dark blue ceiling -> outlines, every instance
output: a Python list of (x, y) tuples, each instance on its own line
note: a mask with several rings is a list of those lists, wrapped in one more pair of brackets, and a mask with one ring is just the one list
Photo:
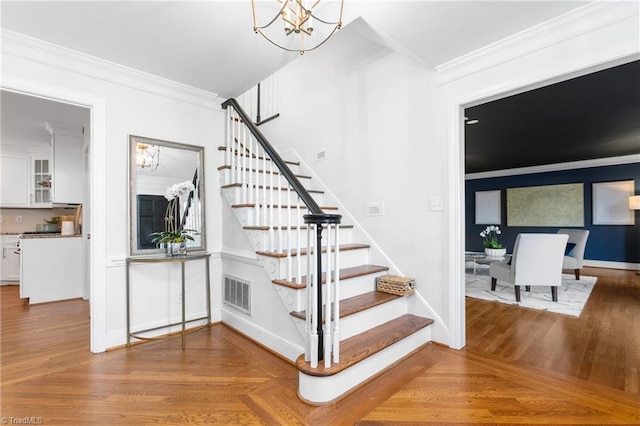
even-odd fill
[(473, 173), (635, 154), (640, 154), (640, 60), (626, 64), (466, 109), (465, 117), (480, 120), (476, 125), (465, 125), (466, 173)]

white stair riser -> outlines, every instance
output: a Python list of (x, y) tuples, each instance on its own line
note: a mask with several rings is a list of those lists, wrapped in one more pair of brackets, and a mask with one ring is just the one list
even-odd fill
[[(342, 300), (375, 290), (375, 277), (385, 274), (383, 272), (375, 274), (370, 274), (344, 280), (341, 281), (339, 287), (339, 294), (340, 300)], [(297, 290), (275, 284), (275, 286), (281, 294), (286, 296), (285, 304), (292, 307), (289, 311), (301, 311), (306, 310), (306, 288)], [(323, 299), (325, 296), (325, 286), (323, 283)], [(332, 300), (335, 300), (335, 293), (332, 293)], [(304, 331), (304, 324), (301, 329)]]
[[(345, 317), (341, 318), (339, 324), (339, 332), (341, 341), (354, 336), (398, 317), (407, 313), (407, 305), (406, 298), (399, 298), (388, 302)], [(298, 328), (301, 333), (305, 333), (306, 321), (296, 317), (292, 317), (295, 321)], [(300, 298), (304, 303), (304, 296)], [(299, 309), (304, 311), (304, 308)]]
[(399, 317), (407, 313), (407, 305), (406, 298), (402, 297), (343, 318), (340, 320), (339, 325), (340, 341), (369, 330), (372, 328)]
[[(255, 251), (277, 251), (289, 247), (296, 248), (298, 241), (297, 230), (259, 230), (247, 229), (245, 232)], [(348, 244), (352, 242), (352, 228), (345, 228), (340, 230), (340, 244)], [(307, 229), (300, 229), (300, 247), (307, 248)], [(312, 242), (315, 237), (314, 232), (311, 236)]]
[[(241, 206), (232, 208), (243, 226), (292, 226), (305, 225), (304, 218), (310, 212), (305, 208), (298, 209), (294, 207), (292, 208), (284, 207), (272, 209), (268, 206), (265, 214), (264, 206), (260, 205), (258, 210), (255, 206), (245, 207)], [(326, 210), (325, 212), (329, 214), (340, 214), (335, 210)]]
[(315, 404), (323, 404), (335, 400), (383, 370), (422, 346), (431, 340), (431, 334), (430, 327), (425, 327), (410, 336), (355, 364), (349, 368), (337, 374), (330, 376), (309, 376), (299, 371), (299, 386), (298, 390), (299, 396), (305, 400)]
[[(259, 259), (272, 280), (279, 279), (287, 279), (287, 273), (289, 262), (288, 258), (275, 258), (266, 256), (258, 255)], [(367, 264), (368, 253), (368, 249), (357, 249), (355, 250), (348, 250), (340, 252), (340, 268)], [(302, 255), (300, 261), (301, 275), (305, 275), (307, 271), (307, 255)], [(296, 274), (298, 263), (297, 256), (291, 256), (290, 259), (294, 277)], [(326, 253), (323, 253), (323, 269), (326, 269)]]
[[(219, 151), (219, 164), (223, 165), (227, 165), (235, 163), (237, 166), (242, 167), (243, 163), (252, 168), (256, 168), (256, 159), (259, 163), (259, 169), (264, 167), (264, 158), (257, 159), (254, 157), (252, 158), (239, 156), (235, 154), (231, 156), (231, 160), (229, 163), (227, 160), (227, 156), (226, 151)], [(294, 164), (287, 162), (287, 165), (291, 171), (295, 174), (299, 173), (300, 166), (298, 164)], [(270, 160), (267, 160), (267, 167), (269, 167)]]
[[(226, 192), (228, 191), (233, 193), (231, 194), (225, 194), (228, 200), (233, 204), (254, 203), (256, 199), (255, 188), (255, 184), (244, 188), (236, 186), (229, 188), (225, 188), (222, 190)], [(278, 205), (278, 193), (276, 189), (267, 188), (266, 194), (264, 188), (259, 188), (257, 199), (258, 203), (263, 204), (271, 204), (273, 195), (274, 204)], [(299, 205), (304, 208), (304, 204), (297, 196), (296, 192), (291, 189), (291, 205)], [(323, 206), (323, 194), (316, 192), (310, 192), (311, 197), (315, 200), (317, 204)], [(289, 196), (286, 188), (281, 188), (280, 191), (281, 200), (282, 204), (289, 204), (288, 200)]]
[[(233, 177), (231, 169), (224, 169), (220, 171), (219, 178), (219, 182), (223, 185), (237, 183), (245, 183), (250, 186), (255, 185), (261, 186), (276, 187), (286, 188), (289, 184), (284, 176), (277, 174), (271, 175), (271, 173), (266, 173), (266, 183), (264, 179), (265, 174), (261, 172), (250, 172), (243, 176), (242, 170), (236, 170), (236, 175)], [(306, 189), (311, 189), (311, 179), (299, 176), (296, 177)]]

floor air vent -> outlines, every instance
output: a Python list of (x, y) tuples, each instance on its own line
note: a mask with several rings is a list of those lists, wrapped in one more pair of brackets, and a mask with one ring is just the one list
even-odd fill
[(235, 277), (224, 275), (224, 303), (238, 309), (247, 314), (251, 314), (251, 296), (250, 292), (251, 288), (251, 283)]

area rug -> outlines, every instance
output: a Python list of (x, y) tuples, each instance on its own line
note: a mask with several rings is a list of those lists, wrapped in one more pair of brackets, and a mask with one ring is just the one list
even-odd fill
[(582, 310), (588, 299), (597, 279), (596, 277), (582, 276), (580, 280), (576, 280), (572, 274), (562, 274), (562, 285), (558, 290), (558, 302), (552, 302), (551, 297), (551, 289), (547, 286), (531, 286), (531, 292), (525, 291), (524, 287), (521, 287), (521, 302), (516, 302), (514, 287), (498, 280), (495, 291), (491, 291), (491, 280), (488, 274), (489, 266), (481, 265), (477, 268), (474, 276), (472, 268), (466, 270), (466, 296), (474, 298), (510, 304), (572, 316), (579, 317)]

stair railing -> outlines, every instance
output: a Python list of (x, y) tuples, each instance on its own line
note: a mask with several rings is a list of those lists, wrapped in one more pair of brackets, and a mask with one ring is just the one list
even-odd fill
[[(194, 215), (191, 215), (191, 209), (194, 204), (194, 196), (195, 192), (200, 190), (199, 189), (198, 171), (196, 168), (192, 181), (193, 187), (194, 185), (194, 190), (190, 191), (184, 206), (183, 213), (180, 223), (180, 229), (201, 229), (198, 227), (194, 227), (200, 224), (195, 224), (193, 219), (195, 219)], [(194, 206), (194, 210), (197, 210), (197, 206)], [(199, 200), (199, 197), (196, 199)]]
[[(305, 359), (314, 369), (322, 359), (326, 368), (339, 361), (339, 226), (342, 215), (325, 213), (305, 187), (234, 99), (228, 99), (221, 106), (227, 110), (226, 143), (224, 153), (225, 184), (237, 187), (235, 206), (251, 209), (246, 218), (247, 226), (267, 230), (267, 237), (261, 244), (271, 252), (278, 253), (283, 260), (279, 272), (279, 279), (298, 284), (306, 283), (307, 301)], [(306, 242), (303, 242), (301, 219), (307, 227)], [(306, 265), (300, 259), (303, 254), (308, 254)], [(326, 238), (326, 247), (322, 245), (324, 230)], [(323, 268), (323, 251), (325, 255)]]

